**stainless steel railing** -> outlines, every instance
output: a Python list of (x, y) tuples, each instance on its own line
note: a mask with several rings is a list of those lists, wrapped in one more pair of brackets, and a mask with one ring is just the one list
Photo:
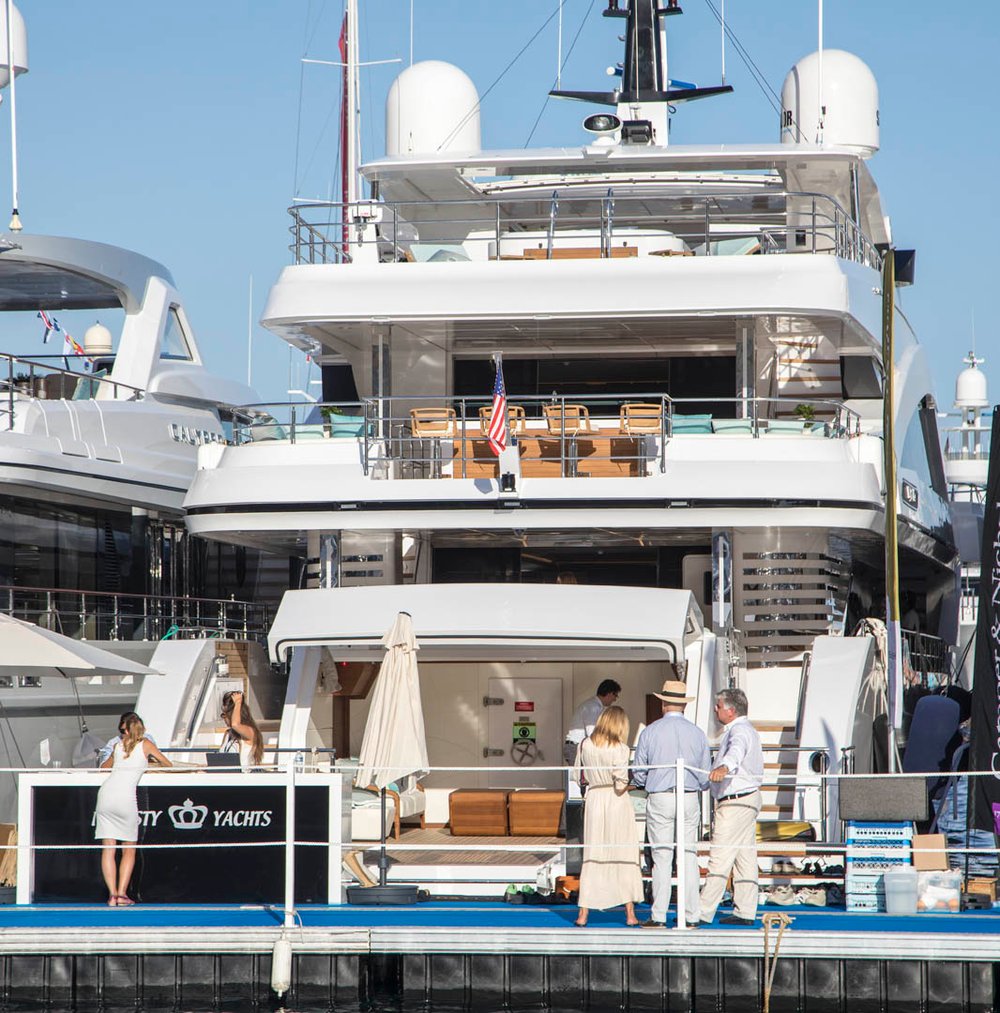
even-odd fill
[[(0, 425), (10, 430), (15, 428), (17, 407), (24, 399), (57, 400), (94, 400), (102, 391), (115, 400), (140, 400), (146, 395), (143, 389), (119, 382), (99, 374), (83, 372), (48, 364), (39, 357), (21, 357), (0, 352)], [(68, 362), (70, 357), (57, 355), (56, 359)]]
[(83, 639), (106, 640), (157, 640), (167, 638), (187, 639), (211, 636), (240, 639), (264, 639), (273, 618), (269, 606), (260, 603), (220, 599), (147, 595), (2, 585), (0, 589), (0, 611), (66, 635)]
[(379, 260), (390, 262), (433, 258), (435, 252), (451, 260), (557, 259), (563, 256), (611, 257), (679, 254), (714, 256), (731, 252), (773, 254), (829, 253), (879, 270), (882, 255), (837, 200), (824, 193), (786, 191), (762, 187), (740, 193), (696, 187), (677, 193), (669, 184), (648, 183), (623, 190), (610, 188), (604, 196), (581, 196), (569, 188), (541, 193), (489, 194), (473, 200), (394, 202), (361, 201), (348, 205), (330, 202), (301, 203), (291, 207), (291, 250), (298, 265), (348, 262), (361, 247), (375, 244)]
[[(594, 475), (642, 476), (664, 470), (667, 445), (674, 436), (738, 434), (755, 438), (768, 434), (843, 439), (861, 434), (861, 417), (840, 401), (818, 398), (672, 398), (656, 392), (594, 396), (565, 395), (512, 397), (508, 405), (524, 411), (512, 424), (512, 433), (520, 445), (522, 474), (554, 477), (583, 477)], [(484, 478), (496, 471), (497, 459), (487, 444), (483, 411), (491, 403), (483, 397), (392, 397), (332, 405), (292, 403), (246, 405), (235, 410), (234, 444), (281, 440), (295, 443), (307, 440), (353, 438), (360, 443), (365, 474), (377, 468), (381, 478)], [(626, 405), (644, 405), (644, 416), (630, 422), (622, 412)], [(797, 413), (790, 419), (773, 417), (794, 407)]]

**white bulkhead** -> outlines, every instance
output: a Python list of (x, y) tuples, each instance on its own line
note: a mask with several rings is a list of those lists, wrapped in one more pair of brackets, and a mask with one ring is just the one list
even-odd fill
[(459, 68), (446, 62), (433, 60), (415, 63), (402, 72), (391, 85), (386, 102), (386, 155), (391, 156), (448, 152), (473, 152), (481, 149), (478, 92), (471, 79)]
[(781, 122), (780, 139), (782, 143), (820, 144), (853, 149), (865, 157), (873, 155), (880, 147), (879, 100), (877, 82), (872, 72), (860, 58), (844, 50), (825, 50), (821, 53), (815, 52), (798, 61), (785, 78), (781, 95)]

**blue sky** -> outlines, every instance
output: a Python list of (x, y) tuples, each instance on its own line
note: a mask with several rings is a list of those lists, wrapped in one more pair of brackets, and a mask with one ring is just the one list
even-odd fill
[[(174, 273), (208, 365), (231, 376), (247, 376), (248, 286), (254, 277), (254, 319), (258, 318), (269, 286), (289, 259), (286, 209), (294, 196), (327, 197), (336, 168), (336, 107), (340, 80), (335, 68), (301, 65), (302, 56), (336, 60), (342, 0), (174, 0), (166, 5), (117, 0), (19, 0), (29, 30), (30, 72), (18, 79), (21, 216), (26, 230), (83, 237), (129, 247), (164, 262)], [(940, 407), (951, 407), (955, 374), (971, 342), (973, 312), (994, 400), (1000, 398), (1000, 360), (991, 313), (1000, 242), (1000, 205), (994, 191), (1000, 174), (993, 77), (1000, 5), (986, 0), (956, 5), (920, 0), (826, 0), (825, 44), (854, 51), (872, 67), (880, 86), (882, 149), (870, 163), (892, 220), (896, 245), (917, 248), (917, 284), (903, 293), (902, 304), (930, 357)], [(483, 94), (556, 9), (558, 0), (415, 0), (414, 57), (448, 59), (467, 71)], [(541, 111), (532, 145), (578, 143), (586, 105), (544, 100), (556, 72), (555, 18), (482, 102), (483, 143), (487, 147), (522, 147)], [(726, 0), (729, 23), (776, 93), (790, 65), (817, 46), (815, 0)], [(730, 45), (727, 49), (727, 79), (736, 95), (682, 106), (672, 122), (673, 143), (738, 143), (776, 139), (777, 116)], [(620, 60), (619, 23), (599, 17), (605, 0), (564, 0), (564, 53), (583, 24), (563, 74), (563, 88), (604, 88), (606, 67)], [(683, 0), (684, 16), (671, 20), (671, 76), (703, 85), (719, 83), (720, 31), (706, 0)], [(363, 60), (410, 59), (410, 0), (361, 0)], [(308, 368), (265, 330), (253, 328), (253, 382), (266, 400), (284, 400), (286, 388), (304, 386)], [(363, 74), (365, 155), (382, 154), (382, 103), (399, 64), (372, 68)], [(40, 331), (22, 321), (16, 333), (3, 333), (4, 351), (42, 352)], [(0, 105), (0, 207), (9, 202), (8, 104)], [(92, 321), (69, 321), (77, 336)]]

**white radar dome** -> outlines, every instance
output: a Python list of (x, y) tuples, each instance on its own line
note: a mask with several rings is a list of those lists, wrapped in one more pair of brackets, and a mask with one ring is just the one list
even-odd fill
[[(12, 2), (10, 8), (10, 14), (13, 62), (16, 76), (25, 73), (28, 69), (27, 35), (23, 17)], [(11, 75), (7, 60), (7, 39), (5, 7), (0, 3), (0, 88), (6, 87), (9, 83)]]
[(83, 347), (88, 355), (107, 355), (113, 351), (113, 339), (110, 330), (98, 322), (86, 330), (83, 339)]
[(962, 371), (958, 376), (956, 382), (955, 409), (972, 408), (985, 408), (989, 406), (987, 391), (987, 381), (985, 373), (978, 369), (974, 361), (972, 365)]
[(386, 152), (387, 156), (479, 151), (481, 146), (480, 134), (479, 95), (473, 82), (461, 69), (443, 61), (423, 61), (414, 64), (402, 72), (391, 85), (386, 102)]
[(782, 88), (780, 139), (782, 143), (816, 143), (853, 149), (864, 157), (869, 157), (877, 151), (880, 143), (878, 86), (873, 73), (859, 57), (842, 50), (824, 50), (822, 54), (822, 111), (820, 107), (820, 53), (812, 53), (798, 62), (787, 75)]

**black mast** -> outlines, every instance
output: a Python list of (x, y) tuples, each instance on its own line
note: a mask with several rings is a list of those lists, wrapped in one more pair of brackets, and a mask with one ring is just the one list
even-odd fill
[(555, 97), (570, 98), (599, 104), (616, 106), (621, 103), (666, 102), (676, 103), (731, 92), (733, 87), (727, 85), (703, 88), (682, 88), (670, 89), (663, 79), (663, 68), (660, 20), (664, 17), (683, 13), (678, 0), (669, 0), (666, 7), (660, 6), (660, 0), (627, 0), (627, 9), (620, 9), (618, 0), (609, 0), (609, 6), (603, 13), (605, 17), (626, 18), (625, 51), (621, 88), (610, 92), (553, 90), (549, 93)]

